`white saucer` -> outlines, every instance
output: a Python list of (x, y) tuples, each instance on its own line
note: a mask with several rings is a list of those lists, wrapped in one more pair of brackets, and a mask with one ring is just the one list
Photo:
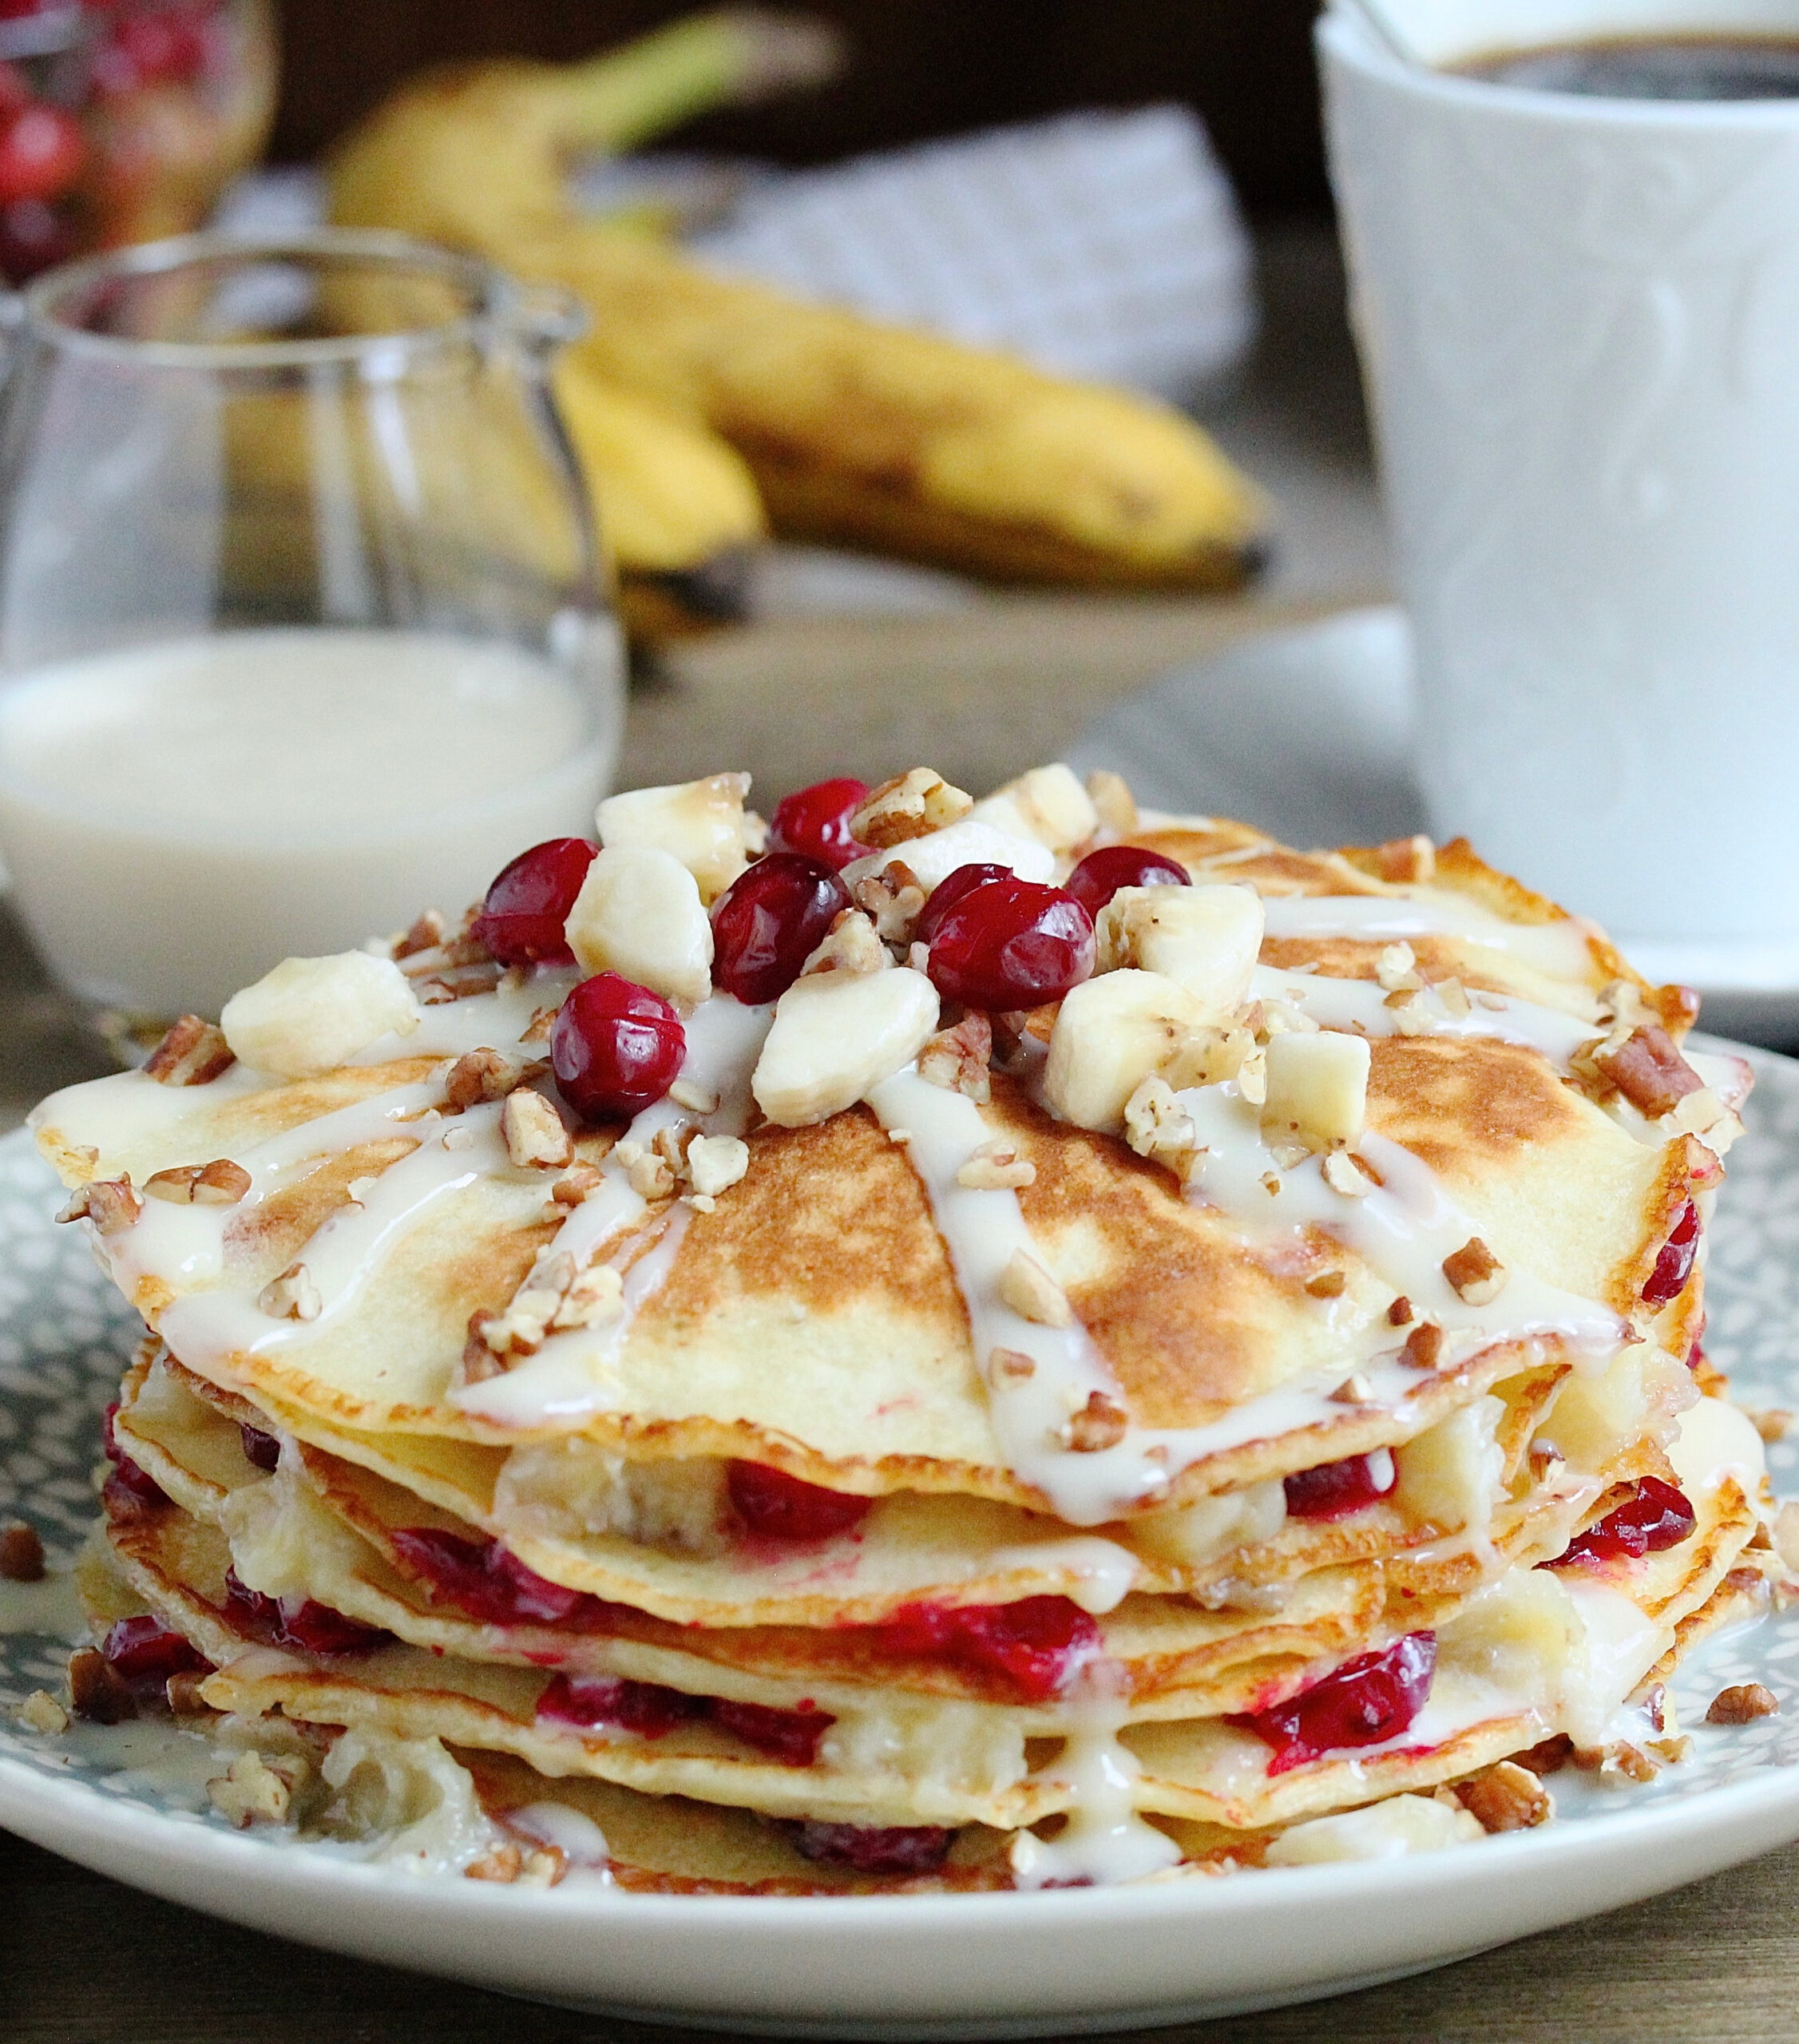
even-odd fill
[[(1365, 608), (1246, 640), (1218, 656), (1189, 664), (1108, 711), (1087, 731), (1069, 758), (1080, 772), (1107, 766), (1123, 774), (1146, 806), (1242, 818), (1302, 847), (1378, 842), (1426, 829), (1425, 806), (1410, 769), (1410, 633), (1402, 611), (1391, 606)], [(1799, 1039), (1799, 945), (1661, 941), (1636, 937), (1623, 941), (1631, 962), (1652, 981), (1690, 984), (1702, 994), (1706, 1028), (1749, 1041), (1789, 1045)]]
[[(882, 2038), (1036, 2037), (1185, 2023), (1370, 1986), (1656, 1894), (1799, 1837), (1799, 1610), (1708, 1642), (1676, 1678), (1675, 1702), (1694, 1741), (1690, 1758), (1646, 1785), (1603, 1785), (1567, 1771), (1552, 1778), (1559, 1815), (1547, 1826), (1411, 1858), (1068, 1891), (831, 1899), (664, 1896), (589, 1888), (530, 1890), (359, 1864), (260, 1828), (242, 1833), (99, 1739), (70, 1741), (30, 1732), (12, 1714), (30, 1689), (59, 1687), (68, 1644), (53, 1632), (0, 1631), (0, 1823), (50, 1849), (168, 1899), (308, 1944), (605, 2014), (773, 2035)], [(89, 1477), (101, 1416), (139, 1328), (73, 1231), (50, 1224), (61, 1194), (23, 1131), (0, 1139), (0, 1523), (17, 1512), (36, 1523), (56, 1563), (69, 1561), (95, 1509)], [(1799, 1063), (1755, 1053), (1757, 1087), (1710, 1242), (1710, 1346), (1747, 1404), (1799, 1404), (1792, 1331), (1799, 1317), (1799, 1256), (1785, 1221), (1799, 1165)], [(1706, 1704), (1725, 1683), (1763, 1681), (1787, 1707), (1740, 1729), (1705, 1725)], [(1769, 1449), (1777, 1490), (1799, 1488), (1799, 1434)]]

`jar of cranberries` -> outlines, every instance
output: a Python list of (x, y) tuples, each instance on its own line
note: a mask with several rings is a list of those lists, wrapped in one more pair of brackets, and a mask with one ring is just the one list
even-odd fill
[(227, 184), (260, 156), (273, 114), (278, 67), (271, 0), (0, 0), (0, 270), (15, 284), (72, 256), (187, 232), (201, 225)]

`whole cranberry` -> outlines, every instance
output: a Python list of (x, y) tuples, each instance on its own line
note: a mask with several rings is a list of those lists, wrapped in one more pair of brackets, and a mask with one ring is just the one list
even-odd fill
[(612, 1725), (650, 1740), (659, 1739), (696, 1715), (703, 1715), (703, 1701), (666, 1686), (626, 1678), (564, 1674), (555, 1675), (537, 1698), (535, 1713), (540, 1719), (584, 1729)]
[(550, 1049), (557, 1084), (575, 1112), (590, 1123), (628, 1117), (663, 1097), (680, 1074), (686, 1049), (684, 1029), (675, 1009), (661, 996), (616, 974), (601, 973), (581, 982), (566, 996), (554, 1024)]
[(1190, 885), (1192, 879), (1186, 869), (1175, 861), (1150, 850), (1125, 845), (1104, 847), (1088, 855), (1076, 867), (1066, 882), (1067, 890), (1095, 917), (1120, 889), (1164, 885)]
[(757, 1537), (788, 1541), (816, 1541), (848, 1531), (866, 1517), (874, 1502), (871, 1498), (837, 1491), (805, 1481), (775, 1468), (750, 1461), (734, 1460), (727, 1465), (727, 1483), (731, 1504), (748, 1531)]
[(1288, 1475), (1284, 1483), (1287, 1511), (1294, 1518), (1329, 1521), (1347, 1516), (1392, 1491), (1397, 1484), (1397, 1470), (1389, 1451), (1375, 1451)]
[(914, 939), (929, 945), (937, 927), (950, 909), (973, 890), (993, 881), (1012, 878), (1012, 869), (996, 863), (975, 863), (953, 869), (929, 895), (915, 923)]
[(1686, 1285), (1697, 1258), (1702, 1232), (1697, 1206), (1690, 1199), (1683, 1206), (1640, 1295), (1645, 1303), (1656, 1309), (1671, 1303)]
[(867, 783), (849, 777), (821, 781), (787, 796), (776, 807), (771, 823), (771, 845), (774, 850), (801, 854), (838, 869), (868, 852), (851, 834), (849, 819), (869, 793)]
[(567, 918), (597, 849), (582, 838), (565, 838), (546, 841), (526, 850), (508, 864), (490, 885), (473, 933), (499, 963), (508, 966), (540, 963), (566, 966), (575, 962), (564, 933)]
[(1277, 1775), (1331, 1752), (1381, 1743), (1405, 1731), (1416, 1718), (1429, 1693), (1437, 1655), (1435, 1632), (1422, 1631), (1405, 1636), (1384, 1651), (1359, 1654), (1284, 1704), (1234, 1719), (1276, 1749), (1267, 1772)]
[(61, 109), (38, 103), (29, 104), (0, 125), (0, 204), (53, 198), (71, 183), (81, 168), (86, 150), (81, 128), (72, 115)]
[(772, 1002), (798, 978), (807, 957), (824, 941), (836, 916), (853, 905), (848, 891), (831, 864), (795, 853), (776, 852), (751, 865), (720, 897), (712, 912), (715, 956), (712, 976), (715, 986), (749, 1005)]
[(941, 994), (970, 1008), (993, 1011), (1025, 1009), (1060, 999), (1092, 973), (1096, 953), (1093, 922), (1087, 909), (1064, 890), (1008, 876), (972, 888), (937, 921), (929, 943), (929, 975)]
[(1634, 1495), (1576, 1538), (1549, 1567), (1559, 1567), (1588, 1560), (1634, 1559), (1676, 1546), (1691, 1535), (1697, 1523), (1694, 1509), (1682, 1491), (1664, 1480), (1651, 1476), (1639, 1480)]
[(109, 1630), (101, 1649), (104, 1658), (121, 1679), (133, 1688), (160, 1689), (176, 1674), (212, 1672), (212, 1665), (184, 1636), (170, 1628), (153, 1614), (142, 1614), (119, 1620)]

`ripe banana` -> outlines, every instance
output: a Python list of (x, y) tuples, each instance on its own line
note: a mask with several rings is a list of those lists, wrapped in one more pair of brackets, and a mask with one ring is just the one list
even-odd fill
[(1251, 571), (1266, 515), (1263, 500), (1196, 426), (1171, 409), (1125, 393), (1049, 376), (1012, 357), (875, 323), (707, 271), (649, 236), (580, 216), (562, 189), (562, 159), (571, 150), (636, 137), (666, 117), (680, 98), (663, 73), (674, 30), (583, 67), (493, 65), (405, 86), (341, 145), (331, 168), (332, 217), (343, 224), (395, 228), (477, 251), (519, 272), (572, 287), (588, 305), (595, 323), (579, 355), (591, 371), (725, 437), (748, 461), (779, 533), (871, 548), (1004, 579), (1126, 586), (1226, 587)]

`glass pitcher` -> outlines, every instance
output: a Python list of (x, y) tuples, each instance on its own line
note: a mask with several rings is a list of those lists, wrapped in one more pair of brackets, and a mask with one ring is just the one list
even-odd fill
[(107, 255), (49, 273), (10, 303), (10, 368), (0, 402), (0, 842), (17, 906), (51, 972), (113, 1034), (188, 1011), (208, 1014), (286, 955), (323, 955), (405, 926), (427, 905), (456, 917), (513, 854), (549, 836), (588, 834), (616, 755), (624, 693), (622, 643), (605, 598), (590, 511), (549, 391), (553, 355), (581, 327), (573, 303), (474, 260), (386, 234), (335, 231), (251, 242), (202, 235)]

